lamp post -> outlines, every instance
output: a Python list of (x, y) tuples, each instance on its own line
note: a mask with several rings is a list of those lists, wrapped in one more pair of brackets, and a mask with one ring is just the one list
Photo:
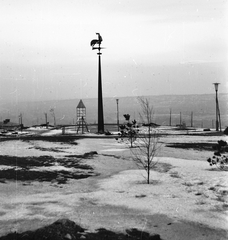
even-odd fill
[(118, 108), (119, 99), (116, 99), (117, 109), (117, 120), (118, 132), (119, 130), (119, 106)]
[[(102, 90), (102, 86), (101, 69), (101, 57), (102, 53), (100, 51), (104, 48), (100, 47), (101, 43), (103, 40), (100, 34), (99, 33), (95, 33), (98, 35), (98, 39), (93, 39), (90, 44), (93, 50), (97, 49), (98, 51), (97, 56), (98, 54), (98, 133), (104, 133), (104, 124), (103, 107), (103, 103)], [(93, 47), (96, 45), (98, 47)]]
[(219, 109), (218, 96), (218, 85), (221, 83), (213, 83), (215, 87), (216, 97), (216, 131), (219, 131), (219, 124), (220, 126), (220, 132), (221, 130), (221, 126), (220, 113)]

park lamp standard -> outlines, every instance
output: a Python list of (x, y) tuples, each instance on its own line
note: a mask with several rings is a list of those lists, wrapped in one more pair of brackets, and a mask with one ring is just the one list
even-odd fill
[(220, 113), (219, 109), (218, 96), (218, 85), (221, 83), (213, 83), (215, 88), (216, 96), (216, 131), (219, 131), (219, 125), (220, 127), (220, 132), (221, 130), (221, 126)]

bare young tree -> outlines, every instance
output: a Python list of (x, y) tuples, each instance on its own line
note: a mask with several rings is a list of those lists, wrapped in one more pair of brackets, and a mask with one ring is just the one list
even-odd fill
[(146, 178), (147, 182), (147, 184), (150, 184), (150, 170), (156, 165), (158, 161), (155, 161), (154, 157), (155, 157), (161, 145), (160, 145), (158, 141), (159, 139), (157, 131), (156, 131), (152, 121), (153, 119), (153, 108), (150, 104), (148, 100), (148, 99), (140, 97), (138, 99), (141, 106), (142, 112), (138, 115), (140, 115), (140, 120), (143, 124), (143, 125), (147, 127), (146, 131), (140, 133), (134, 148), (131, 148), (131, 152), (133, 157), (133, 159), (139, 167), (144, 169), (145, 170), (147, 174)]

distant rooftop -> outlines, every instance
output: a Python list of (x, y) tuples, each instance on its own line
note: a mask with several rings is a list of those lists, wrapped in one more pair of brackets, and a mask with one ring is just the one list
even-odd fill
[(86, 108), (82, 100), (81, 99), (77, 107), (78, 108)]

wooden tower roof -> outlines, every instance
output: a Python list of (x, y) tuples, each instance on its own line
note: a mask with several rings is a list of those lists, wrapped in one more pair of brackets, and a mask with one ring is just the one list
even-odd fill
[(78, 104), (77, 108), (86, 108), (82, 100), (80, 100)]

